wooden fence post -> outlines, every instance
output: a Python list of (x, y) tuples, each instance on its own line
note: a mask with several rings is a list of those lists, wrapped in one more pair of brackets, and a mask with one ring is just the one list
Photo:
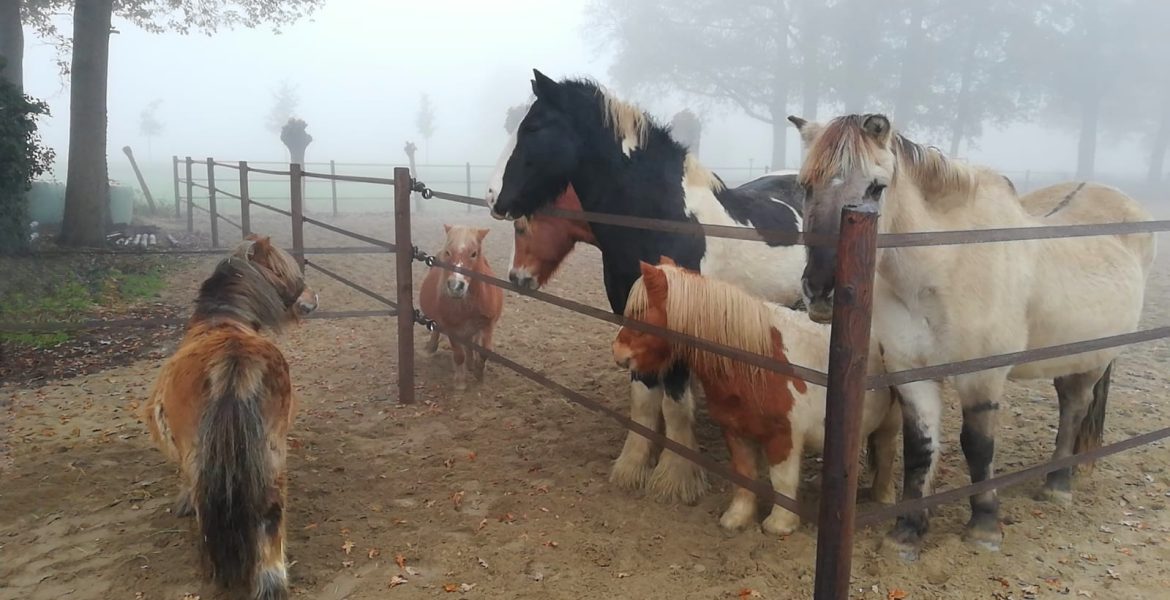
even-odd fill
[(818, 532), (814, 595), (815, 600), (849, 600), (859, 458), (861, 414), (866, 387), (876, 258), (876, 227), (879, 211), (876, 202), (859, 206), (846, 206), (842, 212), (835, 278), (834, 302), (828, 368), (827, 406)]
[(132, 148), (128, 145), (123, 147), (123, 151), (127, 157), (133, 170), (139, 185), (148, 204), (151, 216), (157, 214), (157, 208), (154, 201), (153, 196), (133, 154)]
[(206, 176), (208, 192), (208, 206), (210, 217), (212, 248), (218, 248), (218, 217), (216, 201), (217, 201), (216, 194), (214, 170), (214, 159), (209, 156), (206, 160), (207, 175)]
[(177, 155), (173, 155), (172, 158), (173, 176), (174, 190), (174, 198), (175, 220), (181, 219), (180, 192), (179, 159)]
[(414, 375), (414, 312), (412, 283), (413, 273), (413, 250), (410, 213), (411, 191), (411, 177), (409, 169), (397, 166), (394, 170), (395, 187), (394, 202), (397, 299), (398, 365), (399, 404), (412, 404), (415, 400)]
[(290, 163), (289, 167), (290, 177), (290, 205), (292, 233), (292, 240), (294, 255), (303, 273), (305, 265), (303, 234), (303, 184), (304, 180), (301, 163)]
[[(331, 184), (332, 204), (332, 215), (335, 219), (338, 215), (337, 179), (331, 179), (330, 184)], [(336, 176), (335, 160), (330, 160), (330, 173), (332, 176)]]
[(194, 184), (192, 179), (193, 175), (193, 162), (191, 156), (186, 156), (185, 161), (186, 191), (187, 217), (187, 232), (193, 232), (193, 196)]
[[(471, 166), (468, 161), (465, 165), (466, 195), (466, 196), (471, 197)], [(467, 203), (466, 208), (466, 212), (470, 213), (472, 209), (472, 205)]]
[(251, 233), (250, 220), (249, 181), (248, 172), (248, 165), (246, 161), (239, 161), (239, 192), (241, 207), (241, 234), (244, 239)]

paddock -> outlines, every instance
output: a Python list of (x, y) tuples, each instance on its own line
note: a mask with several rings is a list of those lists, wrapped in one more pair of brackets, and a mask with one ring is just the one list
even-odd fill
[[(817, 530), (811, 522), (784, 540), (756, 531), (727, 535), (715, 523), (732, 485), (713, 477), (714, 489), (695, 506), (665, 505), (620, 492), (607, 483), (609, 468), (625, 436), (625, 429), (490, 361), (485, 383), (454, 394), (445, 353), (426, 359), (421, 352), (427, 337), (415, 329), (415, 403), (398, 403), (399, 355), (395, 320), (381, 315), (309, 321), (282, 340), (302, 404), (294, 429), (289, 459), (288, 551), (294, 597), (330, 599), (455, 597), (810, 598)], [(188, 523), (168, 513), (176, 478), (134, 415), (175, 335), (132, 364), (32, 387), (5, 384), (0, 397), (6, 416), (0, 478), (0, 598), (215, 597), (198, 582)], [(1064, 508), (1031, 499), (1042, 478), (1001, 491), (1006, 537), (1002, 553), (978, 553), (958, 539), (968, 508), (960, 500), (940, 506), (920, 562), (909, 565), (876, 552), (887, 521), (856, 531), (851, 598), (1160, 597), (1170, 582), (1170, 455), (1161, 441), (1100, 460), (1094, 473), (1075, 482), (1075, 503)], [(618, 411), (626, 411), (627, 375), (613, 364), (608, 348), (617, 327), (508, 291), (496, 336), (496, 351)], [(1170, 426), (1170, 345), (1163, 339), (1129, 347), (1117, 362), (1106, 426), (1107, 444)], [(999, 470), (1004, 473), (1048, 461), (1056, 422), (1055, 397), (1047, 382), (1009, 385), (1000, 427)], [(413, 242), (429, 253), (438, 248), (444, 222), (491, 227), (484, 246), (498, 273), (510, 260), (512, 226), (459, 206), (444, 209), (436, 197), (434, 210), (412, 215)], [(310, 254), (310, 263), (358, 283), (376, 295), (395, 299), (395, 257), (388, 254)], [(596, 307), (606, 306), (598, 251), (582, 246), (543, 291)], [(969, 482), (958, 441), (958, 403), (948, 389), (939, 490), (959, 487)], [(319, 291), (323, 311), (384, 311), (380, 303), (310, 267), (307, 277)], [(1170, 256), (1162, 252), (1151, 277), (1142, 329), (1170, 324)], [(186, 310), (198, 282), (217, 257), (196, 254), (158, 301)], [(311, 217), (372, 238), (392, 241), (396, 219), (385, 213)], [(252, 211), (249, 225), (287, 247), (295, 245), (287, 217)], [(306, 225), (302, 247), (369, 247), (332, 231)], [(704, 453), (727, 463), (719, 432), (700, 412), (699, 436)], [(819, 504), (819, 461), (808, 459), (800, 504), (811, 511)], [(426, 269), (416, 261), (412, 277), (416, 291)]]

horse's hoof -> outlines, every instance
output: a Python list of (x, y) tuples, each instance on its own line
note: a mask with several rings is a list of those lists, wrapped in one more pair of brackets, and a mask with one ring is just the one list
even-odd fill
[(993, 529), (980, 526), (968, 526), (964, 529), (963, 538), (964, 542), (977, 548), (992, 552), (997, 552), (1001, 549), (1003, 538), (1003, 534), (998, 525)]
[(875, 487), (870, 489), (870, 498), (875, 502), (884, 505), (891, 505), (897, 502), (897, 496), (896, 489), (892, 486), (883, 489), (879, 489)]
[(779, 536), (788, 536), (797, 530), (800, 525), (800, 520), (799, 516), (786, 510), (776, 508), (763, 522), (762, 527), (765, 532)]
[(889, 534), (882, 539), (881, 548), (882, 553), (894, 556), (905, 562), (915, 562), (919, 560), (921, 553), (921, 547), (920, 543), (913, 543), (898, 539)]
[(665, 450), (660, 462), (651, 475), (648, 486), (650, 495), (662, 503), (681, 503), (692, 506), (705, 494), (709, 486), (706, 477), (706, 472), (700, 467)]
[(1035, 499), (1039, 501), (1047, 502), (1063, 506), (1067, 506), (1072, 504), (1072, 495), (1071, 491), (1054, 489), (1047, 487), (1043, 487), (1035, 494)]
[(733, 506), (727, 510), (721, 517), (719, 521), (720, 528), (730, 532), (739, 532), (746, 528), (754, 522), (755, 516), (749, 511), (736, 510)]
[(620, 456), (614, 463), (608, 480), (616, 486), (627, 491), (641, 491), (646, 485), (651, 473), (651, 465), (645, 462), (626, 459)]
[(183, 518), (189, 517), (193, 515), (195, 511), (191, 496), (189, 492), (181, 492), (176, 499), (172, 509), (173, 514), (178, 517)]

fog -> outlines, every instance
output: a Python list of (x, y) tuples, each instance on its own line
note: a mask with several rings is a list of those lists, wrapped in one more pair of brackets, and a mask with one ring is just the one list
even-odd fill
[[(123, 169), (120, 148), (129, 144), (144, 163), (163, 163), (172, 155), (213, 156), (227, 160), (284, 160), (286, 155), (276, 135), (264, 127), (282, 81), (295, 87), (300, 100), (295, 114), (307, 121), (314, 140), (307, 153), (310, 161), (402, 162), (404, 141), (413, 140), (419, 145), (419, 162), (493, 164), (504, 141), (503, 119), (507, 108), (527, 100), (532, 67), (552, 76), (590, 76), (643, 106), (665, 123), (681, 108), (696, 107), (704, 119), (701, 159), (715, 168), (769, 165), (772, 158), (772, 129), (731, 104), (700, 101), (692, 96), (635, 89), (617, 84), (610, 75), (617, 52), (591, 30), (587, 0), (493, 2), (448, 0), (408, 3), (375, 0), (328, 0), (312, 19), (292, 25), (276, 36), (267, 28), (220, 31), (214, 35), (152, 34), (116, 19), (109, 66), (109, 149), (112, 174)], [(1058, 130), (1051, 122), (1036, 120), (997, 128), (990, 126), (960, 154), (1015, 174), (1027, 170), (1060, 172), (1071, 178), (1077, 164), (1076, 129)], [(56, 69), (57, 49), (26, 28), (25, 91), (50, 103), (53, 115), (43, 123), (42, 135), (58, 152), (55, 175), (62, 179), (67, 151), (69, 83)], [(1103, 133), (1098, 145), (1096, 172), (1134, 176), (1146, 172), (1148, 149), (1141, 137)], [(414, 126), (422, 93), (428, 94), (434, 104), (436, 132), (426, 144)], [(140, 132), (141, 112), (156, 100), (161, 133), (150, 141)], [(788, 167), (798, 163), (797, 137), (788, 133)], [(946, 148), (947, 140), (920, 133), (915, 139)], [(830, 104), (821, 107), (820, 119), (841, 111)], [(793, 94), (788, 110), (799, 114), (800, 98)]]

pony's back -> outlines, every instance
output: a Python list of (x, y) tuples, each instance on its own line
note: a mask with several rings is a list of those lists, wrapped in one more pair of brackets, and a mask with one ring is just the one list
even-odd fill
[[(1138, 202), (1114, 187), (1092, 182), (1066, 182), (1043, 187), (1021, 197), (1020, 202), (1029, 214), (1043, 221), (1043, 225), (1075, 225), (1149, 221), (1154, 217)], [(1156, 236), (1148, 233), (1115, 236), (1136, 254), (1148, 275), (1156, 254)]]

